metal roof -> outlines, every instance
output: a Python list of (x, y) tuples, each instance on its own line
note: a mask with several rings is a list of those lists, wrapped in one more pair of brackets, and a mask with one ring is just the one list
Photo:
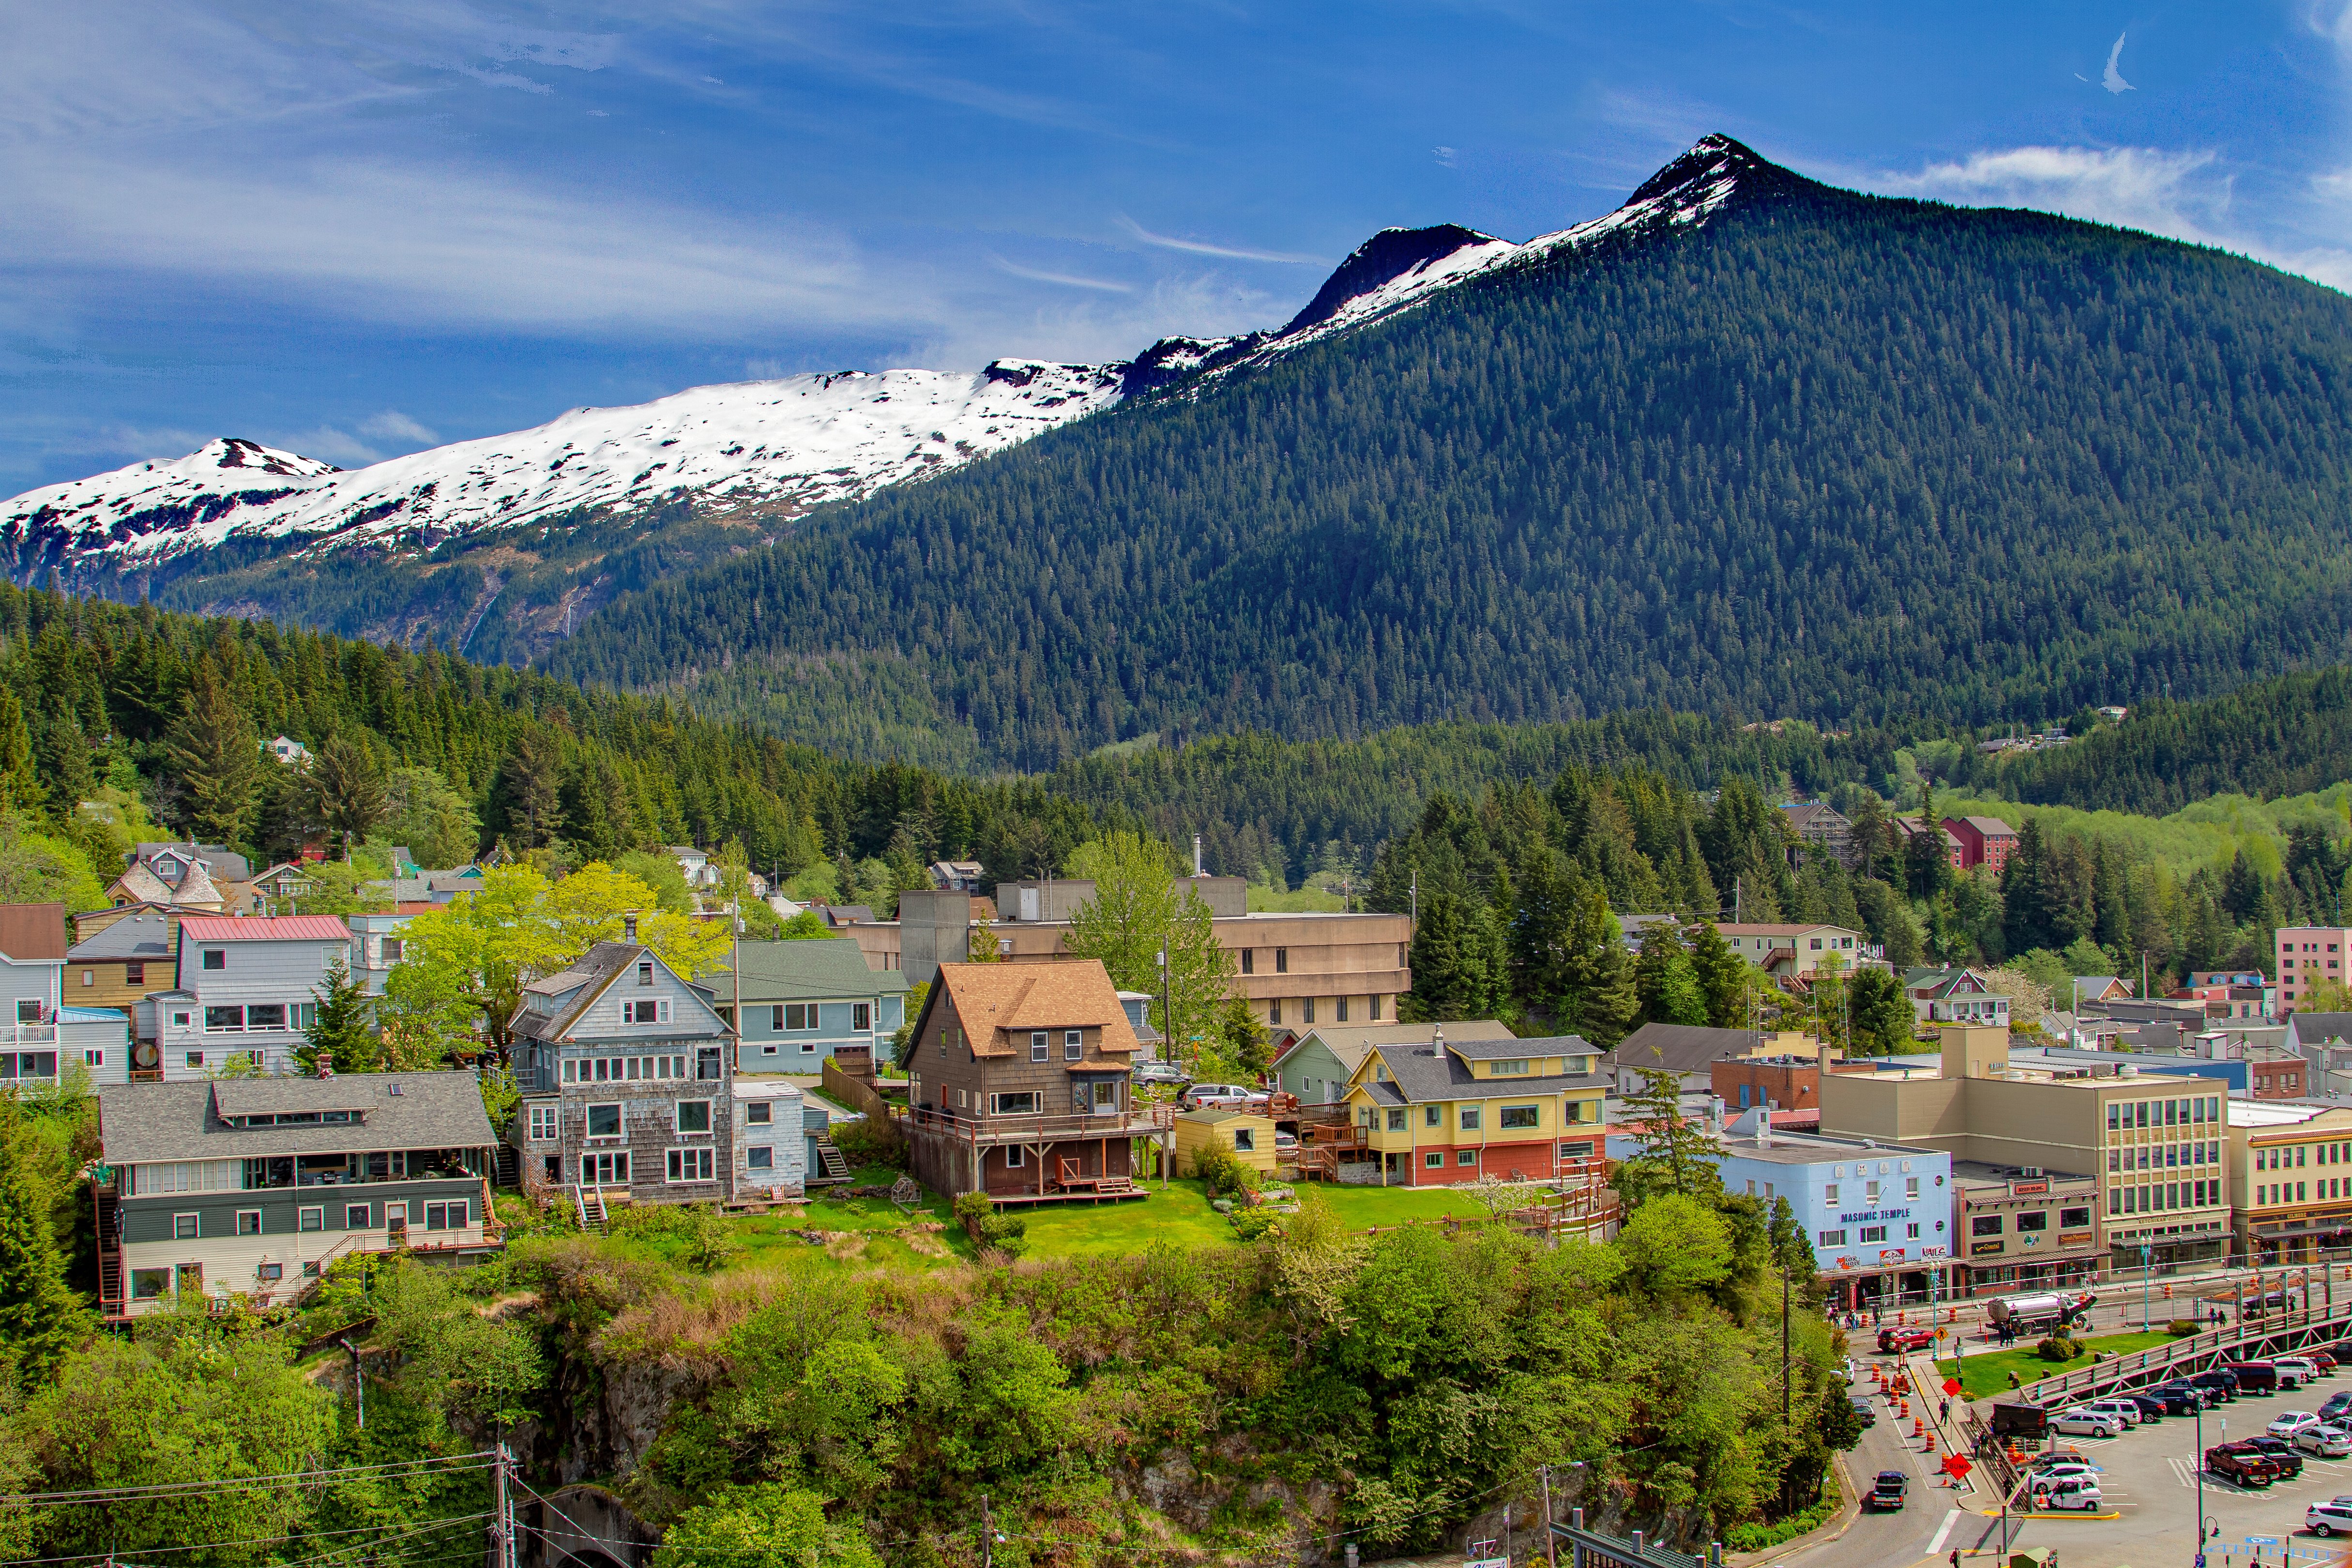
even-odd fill
[(331, 916), (307, 915), (267, 917), (237, 917), (190, 914), (181, 916), (182, 938), (203, 942), (264, 941), (349, 942), (352, 934), (340, 920)]

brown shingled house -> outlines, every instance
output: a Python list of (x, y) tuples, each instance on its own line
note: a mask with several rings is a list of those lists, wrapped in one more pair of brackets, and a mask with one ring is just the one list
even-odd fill
[(914, 1173), (926, 1186), (948, 1194), (983, 1190), (999, 1202), (1103, 1199), (1136, 1195), (1136, 1142), (1147, 1138), (1166, 1145), (1173, 1125), (1166, 1108), (1134, 1106), (1129, 1068), (1138, 1043), (1115, 988), (1098, 961), (1070, 961), (1049, 965), (942, 963), (918, 1020), (909, 1060), (909, 1142)]

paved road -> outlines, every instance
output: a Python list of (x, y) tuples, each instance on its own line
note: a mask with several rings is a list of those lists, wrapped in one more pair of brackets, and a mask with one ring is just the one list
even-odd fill
[[(1950, 1548), (1966, 1516), (1956, 1515), (1955, 1503), (1973, 1503), (1974, 1498), (1944, 1489), (1937, 1460), (1923, 1454), (1924, 1444), (1909, 1440), (1910, 1424), (1896, 1422), (1889, 1401), (1873, 1398), (1880, 1416), (1844, 1461), (1856, 1487), (1867, 1490), (1879, 1471), (1897, 1468), (1912, 1477), (1906, 1510), (1893, 1513), (1865, 1512), (1857, 1517), (1838, 1539), (1807, 1549), (1773, 1568), (1901, 1568)], [(1866, 1371), (1853, 1387), (1854, 1394), (1868, 1396), (1873, 1383)], [(1892, 1370), (1899, 1364), (1897, 1359), (1871, 1357)], [(1915, 1414), (1926, 1408), (1915, 1401)]]

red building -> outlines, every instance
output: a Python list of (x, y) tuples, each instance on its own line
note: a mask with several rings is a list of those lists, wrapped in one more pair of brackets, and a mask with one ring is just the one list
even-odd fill
[(1964, 869), (1984, 865), (1997, 873), (2002, 869), (2018, 843), (2018, 833), (1999, 818), (1972, 816), (1943, 818), (1943, 827), (1958, 845), (1961, 858), (1958, 863)]

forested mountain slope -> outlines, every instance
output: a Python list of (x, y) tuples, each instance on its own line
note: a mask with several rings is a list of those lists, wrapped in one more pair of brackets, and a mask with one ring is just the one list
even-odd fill
[(2341, 525), (2352, 491), (2352, 300), (2238, 258), (2062, 218), (1867, 197), (1821, 186), (1717, 142), (1732, 177), (1705, 208), (1482, 269), (1390, 320), (1126, 405), (938, 479), (842, 510), (795, 538), (623, 599), (586, 622), (551, 666), (573, 678), (691, 694), (698, 706), (852, 753), (1037, 769), (1142, 732), (1339, 735), (1430, 719), (1557, 720), (1645, 706), (1845, 723), (2028, 719), (2169, 691), (2184, 699), (2352, 652), (2352, 557)]

